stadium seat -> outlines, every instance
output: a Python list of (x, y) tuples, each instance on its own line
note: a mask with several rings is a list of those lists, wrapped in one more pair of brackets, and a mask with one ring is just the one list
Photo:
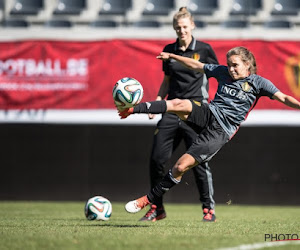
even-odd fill
[(10, 12), (11, 15), (37, 15), (39, 11), (43, 8), (44, 8), (44, 1), (42, 0), (15, 0), (14, 5)]
[(10, 28), (23, 28), (28, 27), (30, 26), (28, 22), (26, 20), (20, 19), (7, 19), (3, 21), (3, 27)]
[(44, 25), (45, 27), (50, 28), (69, 28), (73, 26), (71, 21), (67, 20), (63, 20), (54, 19), (50, 20), (47, 20)]
[(142, 12), (143, 15), (167, 15), (171, 12), (170, 11), (175, 9), (175, 4), (174, 0), (163, 0), (165, 1), (159, 0), (147, 0), (146, 4)]
[(188, 8), (190, 12), (194, 15), (212, 15), (214, 11), (218, 8), (218, 1), (216, 0), (190, 0), (188, 4)]
[(256, 15), (258, 11), (258, 10), (262, 9), (262, 0), (234, 0), (231, 11), (230, 10), (230, 15)]
[(227, 20), (223, 22), (222, 21), (221, 26), (224, 28), (245, 28), (249, 27), (249, 22), (245, 20)]
[(194, 21), (196, 28), (204, 28), (206, 25), (206, 23), (200, 20), (194, 20)]
[(292, 26), (291, 22), (290, 22), (286, 20), (269, 20), (264, 23), (264, 27), (267, 28), (287, 28), (287, 29), (292, 27)]
[(118, 27), (119, 25), (120, 24), (113, 20), (94, 20), (96, 21), (92, 21), (89, 25), (91, 27), (100, 27), (98, 28), (104, 27), (102, 28), (108, 27), (106, 28), (113, 27)]
[(151, 20), (139, 20), (141, 21), (137, 21), (132, 24), (132, 27), (147, 28), (157, 28), (161, 27), (161, 23), (159, 21)]
[(102, 7), (99, 12), (99, 15), (125, 15), (128, 10), (132, 7), (132, 0), (104, 0)]
[(86, 7), (86, 0), (58, 0), (57, 6), (56, 7), (53, 12), (54, 15), (79, 15)]
[(273, 10), (271, 11), (271, 15), (298, 15), (298, 14), (300, 7), (300, 1), (298, 0), (275, 0), (274, 7), (273, 5)]

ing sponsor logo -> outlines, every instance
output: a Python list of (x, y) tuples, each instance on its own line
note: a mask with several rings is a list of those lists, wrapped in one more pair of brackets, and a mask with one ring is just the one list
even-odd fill
[(285, 76), (289, 86), (293, 93), (296, 97), (300, 97), (300, 54), (299, 53), (298, 55), (291, 57), (286, 61), (284, 70)]

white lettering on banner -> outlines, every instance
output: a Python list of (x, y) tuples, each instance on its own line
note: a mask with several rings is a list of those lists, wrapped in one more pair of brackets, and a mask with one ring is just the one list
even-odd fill
[(46, 114), (46, 110), (40, 110), (42, 109), (36, 110), (32, 110), (28, 109), (26, 110), (3, 110), (0, 114), (0, 119), (8, 122), (11, 121), (40, 121), (40, 122), (44, 120)]
[(25, 59), (19, 58), (21, 59), (16, 59), (0, 60), (0, 75), (19, 76), (37, 76), (41, 75), (52, 76), (88, 76), (88, 60), (83, 58), (78, 59), (70, 58), (66, 61), (66, 66), (67, 67), (63, 68), (60, 60), (56, 59), (52, 60), (52, 59), (39, 60), (31, 59)]
[(7, 82), (3, 83), (0, 82), (0, 90), (15, 91), (50, 91), (57, 90), (84, 90), (88, 88), (88, 85), (85, 83), (78, 83), (74, 82), (68, 83), (57, 83), (59, 82), (51, 83), (16, 83), (12, 82), (8, 83)]

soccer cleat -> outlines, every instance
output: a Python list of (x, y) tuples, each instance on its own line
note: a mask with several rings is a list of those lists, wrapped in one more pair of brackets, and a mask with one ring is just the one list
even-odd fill
[(145, 207), (150, 204), (150, 203), (146, 195), (136, 200), (131, 201), (126, 204), (125, 206), (125, 210), (130, 213), (136, 213), (138, 212)]
[(165, 213), (164, 207), (159, 208), (158, 209), (156, 205), (152, 204), (149, 210), (139, 221), (151, 221), (156, 222), (154, 221), (160, 220), (166, 218), (166, 211)]
[(126, 118), (133, 113), (133, 108), (127, 108), (123, 110), (119, 110), (118, 108), (118, 113), (121, 119), (125, 119)]
[(203, 211), (204, 216), (203, 218), (203, 222), (216, 222), (216, 218), (215, 213), (213, 209), (204, 208)]

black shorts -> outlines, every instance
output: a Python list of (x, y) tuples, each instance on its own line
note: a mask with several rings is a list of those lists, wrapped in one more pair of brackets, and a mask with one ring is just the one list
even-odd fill
[(228, 142), (230, 138), (228, 134), (222, 128), (209, 108), (209, 104), (200, 104), (191, 100), (193, 106), (192, 111), (187, 120), (187, 124), (188, 123), (195, 127), (194, 130), (198, 130), (199, 132), (192, 145), (188, 148), (187, 153), (194, 157), (198, 163), (207, 162)]

